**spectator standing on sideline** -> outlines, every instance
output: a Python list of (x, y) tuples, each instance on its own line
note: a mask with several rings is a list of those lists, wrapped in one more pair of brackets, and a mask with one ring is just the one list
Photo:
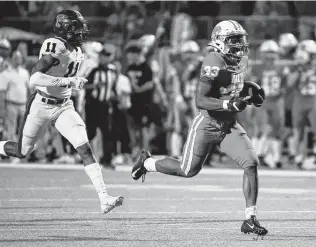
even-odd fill
[(101, 157), (100, 164), (106, 167), (111, 167), (111, 162), (112, 156), (115, 150), (115, 137), (113, 134), (113, 114), (117, 107), (116, 98), (116, 91), (117, 69), (115, 65), (111, 63), (115, 56), (115, 46), (110, 44), (105, 44), (99, 55), (99, 63), (98, 67), (94, 68), (87, 77), (88, 81), (85, 85), (85, 114), (88, 138), (91, 141), (96, 135), (97, 128), (99, 128), (102, 134), (102, 153), (103, 157)]
[(141, 52), (141, 48), (136, 43), (126, 47), (127, 69), (126, 74), (129, 78), (131, 82), (132, 88), (132, 94), (131, 99), (132, 105), (130, 110), (131, 122), (130, 130), (131, 144), (133, 148), (132, 152), (132, 156), (138, 153), (140, 147), (144, 147), (144, 148), (149, 146), (149, 126), (152, 121), (152, 115), (151, 113), (153, 105), (153, 94), (155, 86), (153, 79), (153, 74), (152, 70), (147, 61), (142, 59)]
[(22, 123), (24, 115), (25, 108), (28, 97), (29, 91), (29, 80), (30, 76), (28, 71), (23, 67), (23, 57), (20, 51), (15, 50), (12, 54), (10, 58), (10, 62), (6, 68), (2, 71), (0, 75), (1, 79), (0, 87), (0, 91), (4, 92), (5, 98), (5, 111), (6, 113), (5, 120), (6, 138), (10, 140), (17, 141), (18, 137), (18, 131), (20, 123)]

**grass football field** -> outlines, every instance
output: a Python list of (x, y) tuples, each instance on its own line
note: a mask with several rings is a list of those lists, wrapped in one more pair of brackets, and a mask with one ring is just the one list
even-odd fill
[(206, 168), (194, 178), (187, 179), (151, 173), (147, 175), (145, 183), (133, 181), (130, 176), (130, 166), (120, 167), (117, 171), (103, 170), (104, 178), (108, 186), (108, 192), (112, 195), (122, 194), (126, 197), (123, 206), (115, 209), (106, 215), (101, 214), (98, 199), (81, 165), (22, 165), (0, 164), (0, 246), (50, 246), (54, 247), (63, 246), (108, 246), (113, 247), (130, 246), (170, 246), (179, 247), (190, 246), (233, 247), (260, 246), (267, 247), (316, 246), (316, 172), (289, 170), (272, 171), (260, 169), (259, 174), (260, 186), (258, 204), (260, 223), (270, 231), (263, 240), (253, 241), (254, 235), (245, 235), (239, 231), (244, 217), (244, 199), (241, 187), (242, 183), (242, 169)]

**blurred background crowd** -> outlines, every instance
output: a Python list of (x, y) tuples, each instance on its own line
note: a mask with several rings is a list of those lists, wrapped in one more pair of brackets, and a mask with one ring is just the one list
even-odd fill
[[(274, 169), (283, 167), (287, 164), (293, 164), (305, 169), (314, 169), (315, 165), (313, 126), (316, 91), (316, 83), (301, 90), (293, 86), (301, 77), (296, 75), (297, 71), (311, 70), (313, 51), (315, 36), (315, 16), (316, 2), (292, 1), (251, 1), (243, 2), (207, 1), (179, 2), (150, 1), (138, 2), (108, 1), (98, 2), (32, 1), (28, 2), (10, 1), (0, 3), (0, 139), (10, 139), (17, 140), (19, 129), (28, 95), (34, 90), (28, 83), (31, 69), (38, 58), (39, 50), (44, 39), (53, 35), (52, 30), (52, 22), (56, 14), (65, 8), (79, 10), (88, 21), (91, 32), (89, 41), (84, 44), (86, 59), (77, 72), (89, 80), (83, 91), (73, 93), (73, 97), (77, 110), (85, 120), (89, 137), (102, 165), (109, 167), (133, 161), (141, 148), (147, 148), (157, 155), (181, 156), (182, 150), (190, 122), (197, 111), (194, 104), (195, 90), (199, 77), (201, 64), (205, 55), (209, 52), (206, 45), (209, 41), (212, 29), (220, 20), (231, 19), (238, 21), (247, 31), (250, 44), (249, 78), (261, 84), (265, 88), (268, 104), (261, 109), (248, 108), (238, 116), (240, 123), (247, 130), (264, 165)], [(26, 159), (30, 162), (80, 163), (71, 145), (51, 126), (41, 139), (35, 151)], [(273, 65), (266, 68), (268, 72), (278, 67), (277, 75), (282, 82), (275, 80), (265, 83), (263, 69), (268, 64)], [(226, 162), (226, 157), (219, 150), (215, 150), (215, 155), (209, 158), (206, 165), (212, 165), (214, 161)], [(292, 110), (295, 106), (305, 102), (306, 97), (306, 108)], [(9, 160), (2, 157), (5, 161), (18, 162), (14, 159)], [(307, 52), (308, 60), (303, 57)]]

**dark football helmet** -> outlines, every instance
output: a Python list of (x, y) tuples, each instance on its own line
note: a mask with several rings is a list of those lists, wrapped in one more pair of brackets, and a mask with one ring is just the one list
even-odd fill
[(74, 10), (64, 10), (57, 14), (57, 15), (55, 19), (53, 27), (53, 31), (59, 36), (64, 39), (72, 45), (77, 46), (81, 46), (83, 42), (87, 39), (87, 35), (89, 34), (89, 31), (87, 22), (79, 12)]

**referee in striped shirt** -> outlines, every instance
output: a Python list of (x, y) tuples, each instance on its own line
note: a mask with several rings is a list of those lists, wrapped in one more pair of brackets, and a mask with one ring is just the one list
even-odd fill
[(117, 73), (117, 69), (115, 65), (110, 63), (114, 58), (115, 54), (115, 47), (111, 45), (105, 45), (99, 54), (99, 63), (98, 67), (94, 68), (87, 77), (88, 81), (85, 85), (85, 111), (87, 132), (90, 142), (96, 135), (97, 128), (99, 128), (102, 134), (103, 149), (103, 156), (100, 161), (103, 166), (111, 168), (111, 160), (115, 150), (115, 137), (112, 130), (112, 119), (113, 113), (117, 108), (116, 97), (117, 99), (116, 89)]

